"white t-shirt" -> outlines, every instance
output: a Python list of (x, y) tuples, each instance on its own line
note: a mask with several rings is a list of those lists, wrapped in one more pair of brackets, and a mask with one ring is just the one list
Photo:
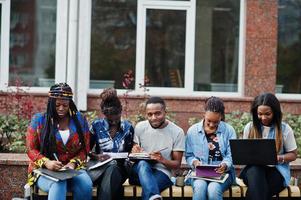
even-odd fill
[[(171, 155), (172, 151), (185, 151), (185, 137), (183, 129), (178, 126), (172, 122), (168, 121), (168, 125), (161, 129), (156, 129), (152, 128), (147, 120), (138, 123), (135, 128), (135, 133), (134, 142), (139, 144), (148, 153), (162, 149), (167, 147), (168, 148), (160, 152), (165, 159), (171, 160)], [(156, 163), (155, 168), (165, 173), (170, 177), (171, 175), (171, 170), (167, 168), (161, 163)]]
[[(298, 148), (297, 147), (293, 131), (291, 127), (287, 124), (285, 123), (281, 123), (285, 125), (285, 128), (283, 134), (283, 145), (285, 149), (286, 152), (289, 152), (294, 150)], [(243, 138), (246, 139), (249, 137), (249, 133), (251, 129), (252, 125), (252, 122), (249, 122), (245, 127), (244, 129)], [(270, 130), (270, 127), (268, 127), (264, 126), (263, 134), (263, 138), (267, 138), (268, 134)]]
[(62, 139), (64, 145), (66, 145), (67, 142), (70, 135), (70, 130), (68, 129), (66, 130), (59, 130), (60, 135)]

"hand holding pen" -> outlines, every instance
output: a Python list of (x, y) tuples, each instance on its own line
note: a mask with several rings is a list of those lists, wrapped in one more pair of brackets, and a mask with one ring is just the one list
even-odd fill
[[(58, 171), (63, 171), (67, 169), (75, 169), (76, 165), (75, 167), (75, 163), (73, 163), (69, 162), (69, 163), (65, 165), (58, 169)], [(55, 152), (53, 155), (55, 157), (56, 161), (60, 162), (61, 163), (58, 158)]]
[(151, 159), (153, 159), (159, 162), (161, 162), (165, 159), (162, 155), (161, 152), (169, 148), (167, 147), (160, 149), (156, 151), (151, 152), (150, 155)]
[(63, 166), (63, 165), (58, 159), (58, 158), (55, 153), (53, 155), (55, 159), (56, 160), (47, 160), (44, 165), (45, 165), (46, 168), (53, 171), (57, 171), (61, 169)]
[(139, 153), (144, 152), (144, 150), (141, 146), (139, 139), (137, 135), (135, 135), (135, 141), (136, 139), (134, 146), (133, 144), (132, 151), (130, 152), (135, 153)]

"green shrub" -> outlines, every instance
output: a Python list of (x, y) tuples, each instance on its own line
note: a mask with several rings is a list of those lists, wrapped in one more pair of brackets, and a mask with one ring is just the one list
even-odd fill
[(251, 121), (251, 115), (248, 113), (246, 112), (234, 111), (225, 115), (225, 121), (231, 125), (232, 125), (236, 132), (237, 136), (237, 138), (242, 138), (243, 134), (244, 127), (247, 123)]
[(17, 115), (12, 114), (10, 115), (0, 115), (0, 151), (3, 152), (25, 152), (26, 149), (25, 144), (25, 140), (26, 132), (29, 121), (28, 119), (20, 118), (19, 119)]
[(298, 155), (301, 156), (301, 115), (295, 115), (287, 114), (283, 116), (283, 121), (287, 122), (292, 128), (294, 132), (295, 137), (298, 149)]

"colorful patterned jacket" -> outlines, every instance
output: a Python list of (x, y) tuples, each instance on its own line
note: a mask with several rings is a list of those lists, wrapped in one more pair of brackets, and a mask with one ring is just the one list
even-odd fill
[[(76, 164), (76, 169), (80, 169), (84, 167), (84, 163), (86, 159), (87, 153), (89, 150), (90, 145), (89, 144), (90, 137), (89, 130), (89, 126), (86, 119), (78, 112), (76, 115), (80, 124), (82, 128), (85, 140), (85, 145), (86, 149), (82, 149), (81, 146), (78, 132), (77, 132), (74, 120), (70, 119), (69, 127), (70, 135), (65, 146), (57, 129), (55, 136), (56, 142), (57, 154), (58, 158), (64, 165), (71, 162)], [(45, 124), (46, 120), (46, 115), (39, 113), (34, 115), (30, 124), (27, 130), (26, 141), (27, 150), (27, 154), (30, 160), (28, 170), (28, 183), (31, 185), (37, 180), (38, 176), (33, 174), (33, 170), (39, 168), (43, 167), (45, 163), (49, 159), (40, 153), (41, 133)]]

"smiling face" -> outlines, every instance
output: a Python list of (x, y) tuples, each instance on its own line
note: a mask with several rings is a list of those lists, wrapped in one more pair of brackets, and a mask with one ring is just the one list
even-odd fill
[(149, 103), (151, 104), (147, 104), (146, 109), (146, 116), (150, 124), (153, 128), (159, 128), (164, 124), (165, 120), (166, 112), (163, 107), (160, 103)]
[(220, 122), (222, 117), (220, 113), (208, 111), (206, 113), (205, 111), (204, 122), (204, 129), (207, 134), (211, 134), (215, 132), (216, 131), (218, 126)]
[(56, 111), (59, 118), (63, 118), (66, 117), (69, 111), (69, 100), (57, 98), (56, 101), (55, 106), (56, 104)]
[(272, 110), (270, 106), (263, 105), (259, 105), (261, 106), (258, 106), (257, 110), (257, 114), (258, 118), (263, 125), (266, 126), (270, 126), (272, 122), (273, 118), (274, 115)]

